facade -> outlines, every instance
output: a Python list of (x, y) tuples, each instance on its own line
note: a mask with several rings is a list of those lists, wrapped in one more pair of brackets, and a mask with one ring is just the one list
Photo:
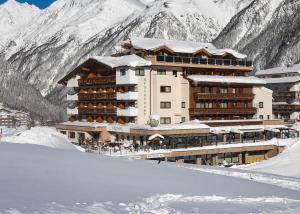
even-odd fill
[(16, 111), (15, 113), (14, 111), (14, 115), (15, 119), (19, 122), (17, 123), (22, 126), (23, 125), (29, 126), (30, 125), (32, 121), (30, 117), (30, 114), (25, 112), (20, 111)]
[(5, 115), (1, 114), (0, 117), (0, 127), (15, 128), (17, 126), (18, 126), (17, 120), (16, 120), (14, 116), (10, 115)]
[(25, 112), (20, 111), (12, 110), (3, 106), (4, 105), (0, 103), (0, 126), (8, 127), (9, 128), (13, 128), (18, 127), (24, 125), (29, 126), (31, 123), (31, 119), (29, 114)]
[(287, 121), (291, 120), (292, 121), (300, 119), (299, 115), (300, 107), (300, 64), (295, 65), (291, 65), (286, 67), (280, 67), (263, 70), (256, 72), (256, 76), (265, 80), (269, 89), (273, 90), (273, 113), (275, 118), (285, 119)]
[(67, 99), (71, 102), (68, 111), (71, 121), (119, 123), (124, 124), (129, 123), (146, 124), (150, 115), (160, 115), (160, 124), (174, 124), (196, 119), (203, 120), (217, 120), (250, 119), (257, 115), (257, 109), (254, 102), (256, 90), (253, 88), (263, 86), (266, 82), (255, 77), (250, 77), (249, 73), (253, 70), (252, 62), (245, 60), (246, 56), (229, 49), (217, 49), (212, 44), (150, 39), (137, 39), (122, 43), (123, 51), (112, 57), (92, 57), (66, 76), (59, 82), (72, 89)]
[(255, 118), (265, 120), (269, 120), (273, 119), (272, 106), (273, 95), (273, 91), (265, 87), (254, 87), (253, 90), (254, 95), (255, 93), (254, 102), (254, 106), (257, 110), (257, 112), (255, 116)]

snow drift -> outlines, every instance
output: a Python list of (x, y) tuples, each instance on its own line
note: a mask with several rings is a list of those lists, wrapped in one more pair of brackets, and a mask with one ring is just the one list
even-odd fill
[(300, 178), (299, 161), (300, 163), (300, 140), (291, 139), (289, 139), (294, 141), (291, 145), (287, 147), (287, 149), (277, 156), (268, 160), (256, 164), (241, 166), (242, 169), (252, 170), (254, 171), (265, 172), (279, 175), (286, 176), (296, 177)]
[[(299, 190), (296, 190), (240, 178), (213, 174), (184, 168), (177, 166), (192, 166), (183, 164), (160, 163), (121, 158), (100, 156), (96, 154), (92, 154), (55, 149), (35, 145), (23, 144), (0, 143), (0, 167), (1, 171), (0, 182), (0, 213), (23, 214), (41, 213), (45, 214), (64, 213), (72, 214), (79, 213), (91, 214), (122, 213), (130, 213), (134, 214), (141, 213), (228, 213), (234, 214), (247, 213), (284, 213), (288, 210), (299, 214), (300, 206), (300, 197)], [(213, 169), (215, 168), (202, 166), (201, 169)]]
[(33, 144), (50, 147), (52, 148), (68, 150), (72, 150), (76, 151), (78, 149), (71, 142), (67, 140), (65, 136), (57, 132), (54, 128), (44, 127), (35, 127), (28, 130), (27, 130), (16, 136), (8, 136), (3, 138), (2, 141), (9, 142), (9, 143), (28, 144)]

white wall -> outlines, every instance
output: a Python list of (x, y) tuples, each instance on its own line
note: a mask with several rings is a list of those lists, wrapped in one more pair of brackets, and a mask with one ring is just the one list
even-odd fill
[[(269, 115), (269, 119), (274, 119), (273, 118), (272, 107), (272, 102), (273, 96), (272, 98), (273, 91), (264, 87), (254, 87), (253, 90), (253, 92), (255, 96), (253, 103), (257, 110), (256, 118), (260, 118), (260, 114), (264, 118), (262, 119), (267, 120)], [(260, 109), (259, 104), (261, 101), (263, 104), (263, 108), (261, 108)]]

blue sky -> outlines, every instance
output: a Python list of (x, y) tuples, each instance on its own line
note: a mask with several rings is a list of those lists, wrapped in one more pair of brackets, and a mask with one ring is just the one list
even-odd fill
[[(51, 3), (55, 1), (56, 0), (16, 0), (19, 2), (27, 2), (31, 4), (33, 4), (39, 7), (39, 8), (43, 8), (48, 7)], [(8, 0), (0, 0), (0, 2), (1, 4), (7, 1)]]

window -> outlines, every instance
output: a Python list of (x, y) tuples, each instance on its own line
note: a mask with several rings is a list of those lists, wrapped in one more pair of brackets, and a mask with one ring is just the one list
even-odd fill
[(248, 107), (248, 103), (246, 102), (244, 102), (244, 108), (247, 108)]
[(212, 87), (207, 87), (207, 93), (213, 93), (213, 91)]
[(233, 88), (232, 91), (233, 94), (236, 94), (237, 90), (236, 88)]
[(270, 115), (267, 115), (267, 119), (270, 120)]
[(197, 102), (196, 104), (196, 108), (210, 108), (208, 109), (213, 108), (213, 103), (211, 102)]
[(173, 76), (177, 77), (177, 70), (173, 70)]
[(74, 139), (75, 137), (75, 132), (69, 132), (69, 138)]
[(163, 117), (160, 119), (160, 123), (163, 124), (171, 124), (171, 118), (169, 117)]
[(64, 135), (66, 135), (66, 131), (61, 131), (60, 133)]
[(166, 70), (164, 69), (158, 69), (157, 71), (157, 75), (166, 75)]
[(136, 68), (135, 71), (135, 75), (138, 76), (144, 76), (145, 74), (145, 73), (144, 69), (138, 68)]
[(220, 88), (220, 93), (223, 94), (227, 94), (227, 88)]
[(204, 102), (197, 102), (196, 104), (196, 108), (204, 108), (205, 107)]
[(205, 108), (212, 108), (213, 107), (213, 103), (211, 102), (206, 102), (205, 104)]
[(259, 108), (263, 108), (263, 102), (259, 102)]
[(181, 108), (186, 108), (186, 106), (185, 102), (181, 102)]
[(220, 103), (220, 108), (228, 108), (228, 103), (225, 101), (224, 101)]
[(125, 76), (126, 74), (126, 69), (120, 69), (120, 76)]
[(160, 102), (160, 108), (163, 109), (170, 109), (171, 107), (171, 102)]
[(85, 140), (85, 133), (78, 133), (78, 139), (81, 140)]
[(160, 86), (160, 92), (165, 93), (171, 93), (171, 86)]
[(186, 122), (186, 118), (185, 117), (181, 117), (181, 121), (182, 123)]
[(265, 117), (263, 115), (259, 115), (259, 119), (263, 119)]

